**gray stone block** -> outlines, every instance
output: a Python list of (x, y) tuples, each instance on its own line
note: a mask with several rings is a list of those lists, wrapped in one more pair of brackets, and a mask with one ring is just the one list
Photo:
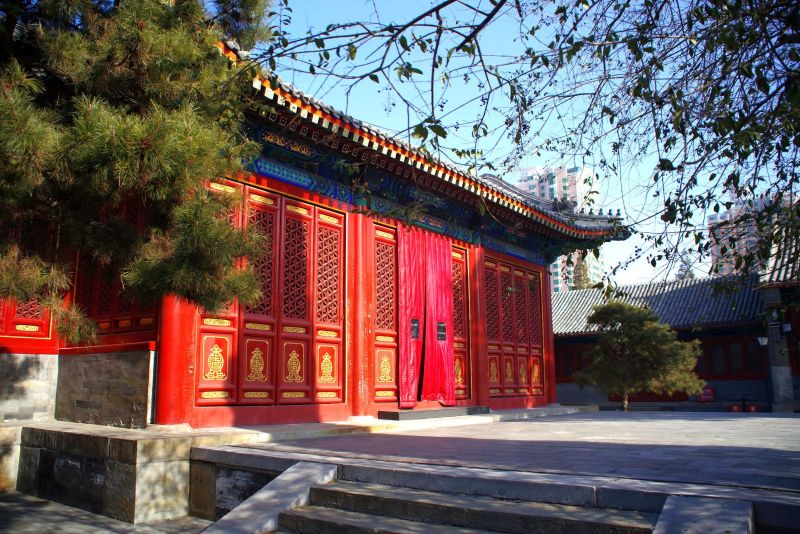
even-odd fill
[(754, 530), (754, 523), (752, 503), (743, 501), (672, 495), (668, 498), (665, 504), (655, 528), (652, 534), (705, 534), (709, 532), (715, 532), (737, 534), (752, 534)]
[(318, 464), (306, 462), (300, 462), (287, 470), (204, 532), (208, 534), (258, 534), (277, 530), (279, 513), (308, 504), (310, 491), (312, 485), (328, 483), (336, 478), (337, 466), (330, 464)]

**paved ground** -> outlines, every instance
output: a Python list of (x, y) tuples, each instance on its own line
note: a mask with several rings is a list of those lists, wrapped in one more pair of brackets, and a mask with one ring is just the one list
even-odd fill
[[(649, 480), (691, 482), (780, 489), (800, 493), (800, 416), (775, 414), (674, 413), (654, 412), (599, 412), (593, 413), (420, 430), (396, 430), (388, 433), (334, 436), (255, 446), (293, 450), (329, 451), (346, 456), (388, 459), (398, 461), (546, 472), (603, 475)], [(208, 523), (200, 520), (180, 521), (134, 526), (70, 507), (15, 493), (0, 494), (0, 532), (28, 533), (51, 532), (59, 533), (130, 532), (144, 533), (201, 532)]]
[(142, 525), (133, 525), (75, 508), (15, 492), (9, 493), (0, 493), (0, 532), (7, 532), (17, 534), (63, 533), (78, 534), (96, 534), (103, 533), (152, 534), (179, 533), (192, 534), (202, 532), (211, 522), (193, 518), (185, 518), (180, 520), (159, 522)]
[(281, 449), (314, 449), (361, 457), (378, 457), (403, 461), (546, 472), (604, 475), (660, 481), (718, 484), (800, 491), (800, 417), (795, 415), (767, 414), (601, 412), (595, 413), (542, 418), (528, 421), (500, 422), (451, 428), (319, 438), (262, 446)]

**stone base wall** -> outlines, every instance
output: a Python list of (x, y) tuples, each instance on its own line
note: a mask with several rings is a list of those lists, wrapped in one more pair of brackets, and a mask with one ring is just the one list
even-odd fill
[(58, 367), (58, 355), (22, 354), (0, 354), (0, 422), (25, 422), (52, 418), (54, 413)]
[(563, 404), (595, 404), (608, 402), (608, 397), (601, 391), (591, 386), (587, 386), (582, 389), (577, 385), (573, 383), (559, 383), (556, 387), (556, 402)]
[[(741, 401), (742, 397), (746, 398), (748, 403), (752, 402), (765, 403), (769, 402), (767, 381), (762, 380), (715, 381), (710, 379), (707, 384), (715, 389), (715, 403), (737, 403)], [(601, 404), (608, 403), (609, 399), (605, 394), (595, 388), (587, 386), (583, 390), (573, 383), (559, 383), (557, 387), (557, 402), (564, 404)], [(800, 387), (800, 382), (795, 383)], [(679, 406), (680, 402), (675, 404)]]
[(277, 477), (279, 472), (240, 469), (201, 461), (192, 461), (190, 473), (190, 515), (213, 521), (217, 521)]
[(55, 419), (62, 421), (85, 423), (131, 428), (142, 428), (146, 427), (150, 405), (150, 383), (151, 353), (147, 351), (70, 355), (61, 355), (58, 362), (58, 387), (56, 396)]

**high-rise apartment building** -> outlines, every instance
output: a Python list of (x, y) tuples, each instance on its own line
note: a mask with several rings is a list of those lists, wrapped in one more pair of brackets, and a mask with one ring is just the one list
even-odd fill
[[(556, 168), (540, 167), (520, 169), (519, 177), (516, 184), (519, 188), (535, 196), (548, 200), (567, 200), (575, 202), (577, 211), (582, 209), (598, 187), (591, 170), (578, 167), (560, 167)], [(568, 254), (557, 259), (550, 267), (552, 292), (564, 292), (574, 288), (575, 265), (569, 265)], [(599, 259), (590, 254), (585, 260), (589, 280), (593, 284), (599, 282), (603, 276), (602, 254)], [(572, 258), (573, 263), (579, 258), (576, 253)]]
[[(751, 200), (736, 200), (728, 210), (717, 214), (708, 215), (707, 225), (709, 235), (712, 241), (711, 258), (713, 268), (716, 275), (726, 275), (741, 271), (736, 268), (735, 260), (737, 256), (743, 256), (756, 247), (760, 240), (758, 225), (756, 220), (759, 213), (772, 204), (773, 200), (766, 198), (759, 198)], [(750, 272), (759, 271), (759, 265), (750, 265)]]

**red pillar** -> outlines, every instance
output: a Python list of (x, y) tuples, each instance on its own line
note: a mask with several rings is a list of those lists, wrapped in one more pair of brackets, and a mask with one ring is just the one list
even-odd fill
[(165, 295), (162, 299), (160, 317), (159, 340), (157, 363), (155, 411), (156, 424), (175, 424), (187, 422), (188, 413), (192, 406), (194, 393), (194, 360), (195, 348), (196, 306), (188, 301), (173, 295)]
[(544, 329), (543, 334), (543, 356), (545, 393), (546, 403), (551, 404), (556, 402), (555, 358), (554, 343), (552, 320), (551, 285), (551, 279), (548, 267), (543, 267), (540, 271), (542, 279), (542, 294), (541, 299)]
[(486, 311), (485, 307), (484, 268), (485, 259), (483, 246), (478, 245), (472, 248), (469, 255), (470, 263), (470, 273), (469, 286), (470, 298), (472, 305), (469, 310), (471, 330), (470, 335), (471, 352), (473, 359), (471, 369), (474, 377), (473, 384), (475, 389), (473, 395), (478, 405), (485, 406), (489, 405), (488, 359), (486, 336)]
[(374, 263), (374, 254), (369, 254), (367, 229), (370, 222), (367, 217), (361, 214), (354, 213), (349, 217), (350, 223), (350, 235), (353, 251), (351, 269), (353, 276), (353, 298), (351, 302), (353, 309), (353, 328), (352, 332), (353, 350), (351, 356), (352, 366), (351, 394), (353, 415), (362, 416), (367, 414), (370, 397), (370, 376), (369, 372), (370, 350), (370, 342), (372, 330), (372, 318), (370, 314), (369, 282), (374, 275), (374, 269), (368, 267), (369, 262)]

